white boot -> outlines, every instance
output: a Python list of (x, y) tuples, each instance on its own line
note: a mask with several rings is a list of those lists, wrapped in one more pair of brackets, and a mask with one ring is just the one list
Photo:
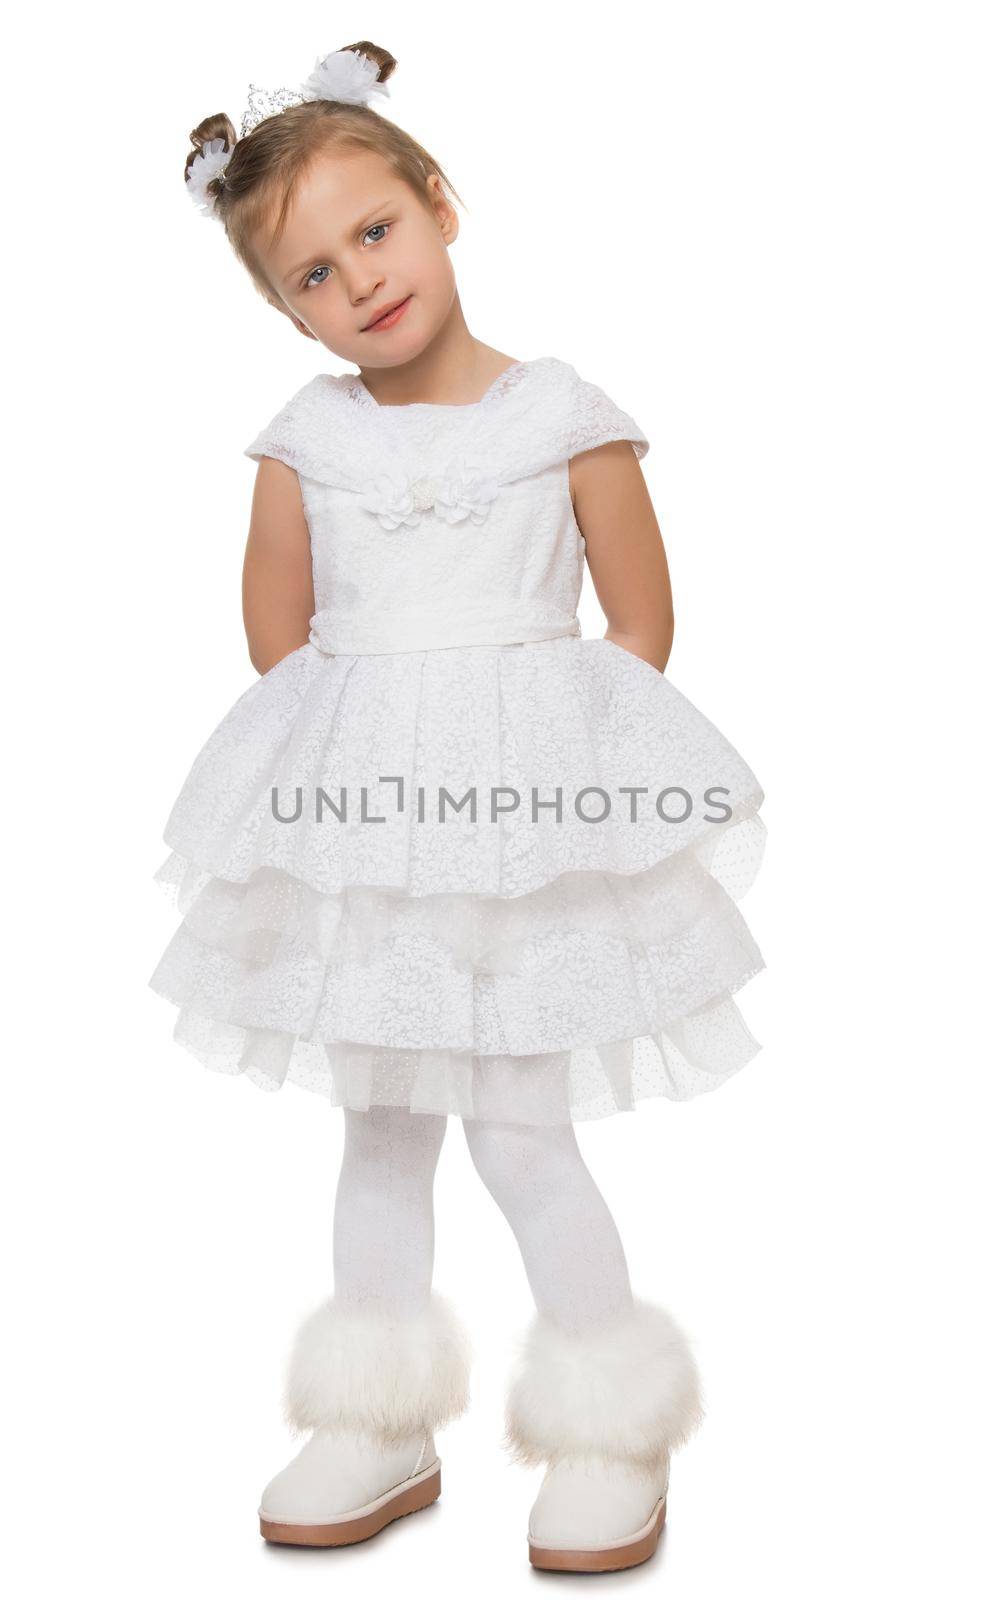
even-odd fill
[(340, 1305), (334, 1298), (318, 1308), (300, 1328), (290, 1360), (285, 1397), (286, 1419), (295, 1431), (313, 1430), (310, 1439), (264, 1489), (259, 1509), (261, 1535), (270, 1542), (326, 1546), (353, 1543), (366, 1538), (396, 1518), (428, 1505), (439, 1496), (442, 1478), (432, 1432), (467, 1409), (470, 1356), (468, 1336), (448, 1303), (434, 1293), (423, 1311), (405, 1314)]
[(528, 1522), (529, 1558), (534, 1567), (568, 1571), (610, 1571), (636, 1565), (653, 1555), (664, 1523), (671, 1454), (692, 1434), (702, 1417), (698, 1371), (687, 1340), (666, 1310), (637, 1299), (632, 1309), (586, 1333), (569, 1334), (538, 1314), (527, 1333), (506, 1398), (506, 1442), (514, 1458), (525, 1465), (545, 1464), (547, 1469)]

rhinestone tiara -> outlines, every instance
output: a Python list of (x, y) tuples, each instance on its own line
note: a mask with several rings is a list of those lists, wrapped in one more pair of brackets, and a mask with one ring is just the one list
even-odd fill
[(285, 87), (270, 89), (251, 83), (249, 84), (247, 105), (242, 119), (239, 137), (243, 137), (261, 121), (305, 100), (306, 96), (297, 90)]

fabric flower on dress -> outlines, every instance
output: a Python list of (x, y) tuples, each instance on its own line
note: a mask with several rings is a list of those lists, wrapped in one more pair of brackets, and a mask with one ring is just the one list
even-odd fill
[(420, 511), (416, 508), (411, 484), (384, 471), (370, 481), (363, 493), (360, 503), (363, 508), (376, 516), (381, 526), (390, 532), (402, 526), (416, 527), (420, 520)]
[(437, 515), (450, 524), (462, 523), (468, 516), (475, 525), (481, 525), (488, 516), (490, 505), (498, 494), (498, 484), (494, 477), (476, 469), (462, 466), (441, 483), (436, 496), (435, 507)]
[(440, 519), (453, 526), (469, 518), (476, 525), (483, 523), (498, 492), (497, 480), (492, 476), (462, 464), (442, 478), (421, 477), (415, 480), (405, 480), (384, 471), (366, 485), (360, 504), (375, 516), (383, 527), (391, 531), (401, 526), (416, 527), (424, 513), (434, 511)]

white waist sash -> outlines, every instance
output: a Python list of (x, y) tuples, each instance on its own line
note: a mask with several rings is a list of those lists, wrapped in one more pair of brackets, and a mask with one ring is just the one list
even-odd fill
[(479, 645), (499, 645), (539, 641), (564, 636), (579, 636), (581, 631), (578, 616), (529, 606), (512, 613), (439, 618), (422, 613), (377, 613), (362, 619), (352, 614), (339, 615), (328, 609), (311, 617), (309, 641), (326, 654), (385, 654)]

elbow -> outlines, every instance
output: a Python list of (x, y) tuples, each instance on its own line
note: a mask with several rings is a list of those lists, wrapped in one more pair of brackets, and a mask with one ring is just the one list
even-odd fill
[(673, 609), (670, 605), (662, 629), (659, 653), (661, 657), (660, 664), (660, 671), (664, 670), (670, 657), (674, 642), (675, 622)]
[(256, 671), (261, 675), (265, 675), (288, 656), (309, 643), (309, 631), (306, 625), (302, 631), (296, 630), (283, 638), (270, 638), (266, 644), (249, 642), (248, 647), (249, 658)]
[(648, 656), (662, 673), (665, 669), (673, 647), (675, 623), (672, 597), (669, 590), (661, 606), (653, 628), (646, 638)]
[(279, 658), (263, 648), (250, 645), (248, 650), (249, 658), (253, 667), (261, 677), (269, 671)]
[(674, 619), (672, 607), (668, 605), (665, 613), (661, 615), (652, 629), (649, 628), (639, 636), (638, 652), (661, 672), (665, 671), (672, 651), (674, 635)]
[(662, 624), (652, 629), (621, 629), (610, 626), (604, 636), (621, 645), (663, 673), (670, 657), (673, 639), (673, 621), (666, 627)]

